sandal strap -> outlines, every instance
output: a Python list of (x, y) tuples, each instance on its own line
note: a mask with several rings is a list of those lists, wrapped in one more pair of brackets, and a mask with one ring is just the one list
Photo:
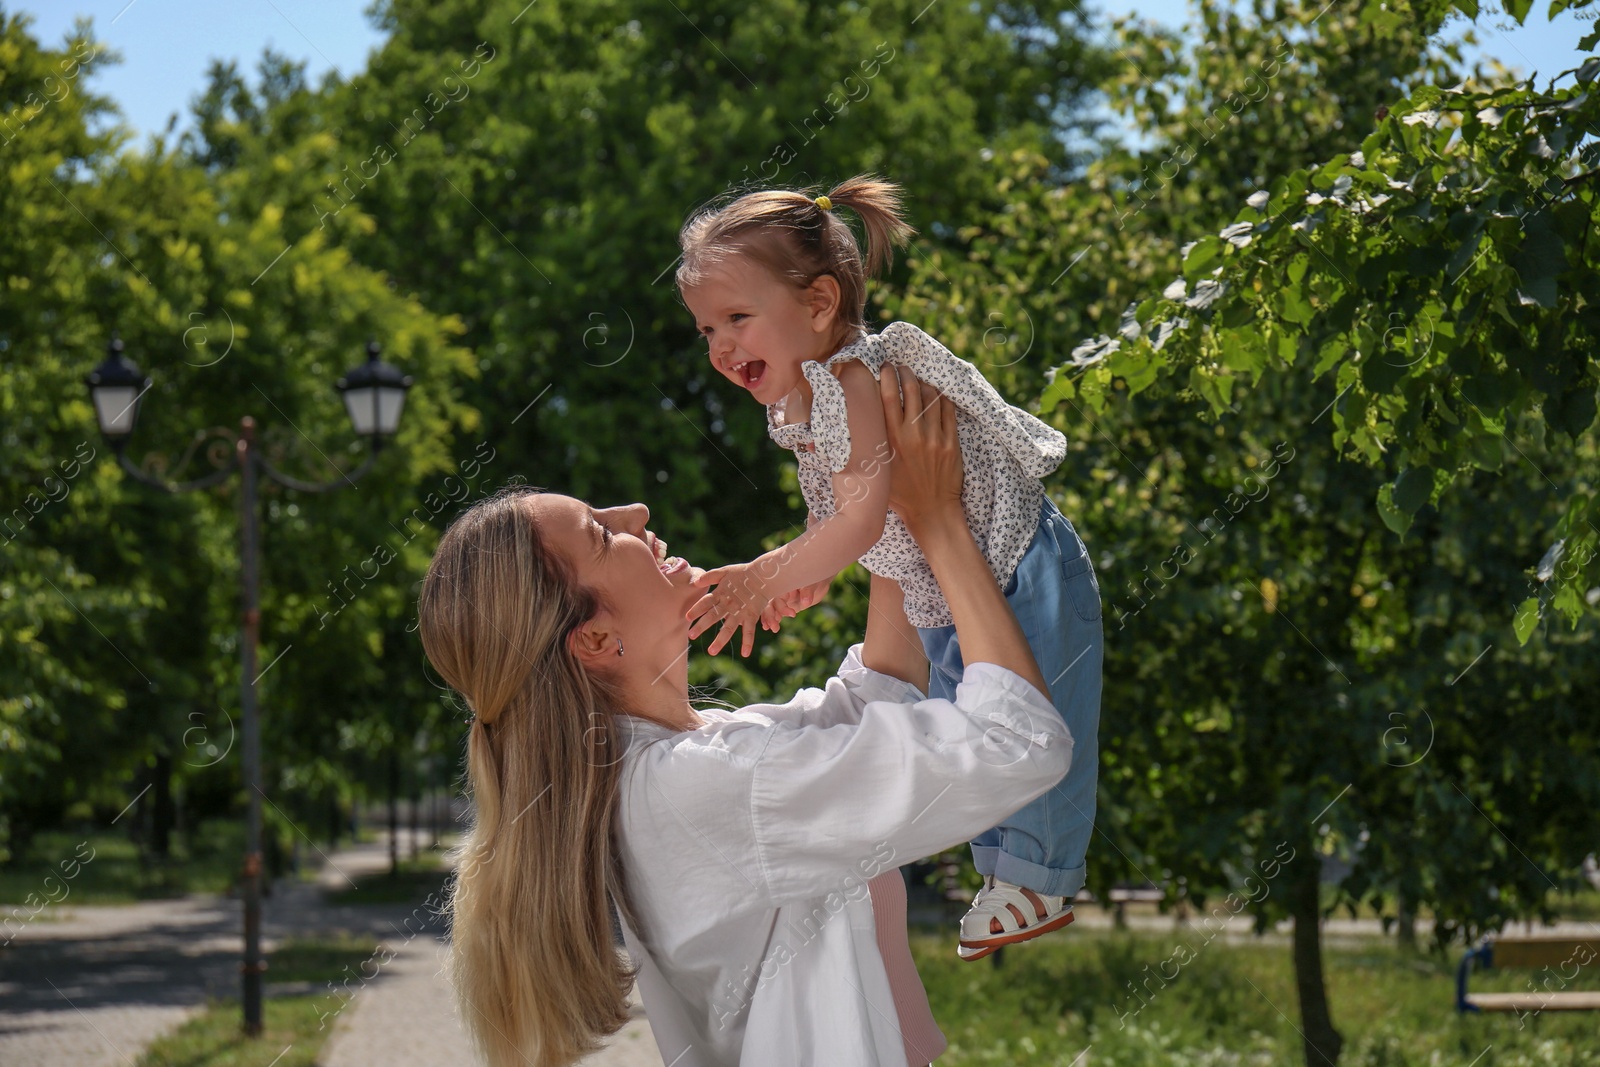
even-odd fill
[[(1059, 913), (1060, 905), (1053, 910), (1042, 896), (1027, 888), (994, 881), (974, 901), (972, 907), (962, 921), (962, 936), (969, 940), (981, 940), (986, 937), (999, 936), (1019, 932), (1050, 918), (1053, 912)], [(989, 920), (998, 918), (1003, 928), (1000, 934), (992, 933)], [(1063, 897), (1056, 897), (1059, 902), (1066, 903)], [(969, 928), (969, 920), (976, 929)]]

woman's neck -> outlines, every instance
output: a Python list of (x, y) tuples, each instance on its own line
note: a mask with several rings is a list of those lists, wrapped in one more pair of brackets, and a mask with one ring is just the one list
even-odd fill
[(687, 693), (687, 678), (670, 669), (651, 680), (640, 679), (624, 681), (625, 700), (633, 715), (678, 731), (695, 729), (702, 724), (689, 701)]
[(672, 708), (648, 709), (640, 709), (633, 712), (634, 717), (641, 718), (679, 732), (693, 730), (705, 724), (685, 697), (683, 703)]

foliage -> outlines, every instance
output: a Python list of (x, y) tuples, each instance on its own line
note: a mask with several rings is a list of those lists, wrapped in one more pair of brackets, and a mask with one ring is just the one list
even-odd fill
[[(272, 156), (259, 171), (210, 174), (155, 142), (147, 153), (117, 152), (119, 134), (85, 132), (105, 104), (77, 91), (34, 114), (0, 154), (0, 206), (9, 220), (1, 261), (0, 348), (8, 354), (0, 384), (0, 422), (6, 427), (0, 481), (8, 519), (0, 586), (0, 803), (19, 842), (71, 800), (93, 800), (111, 817), (135, 799), (146, 762), (166, 752), (180, 777), (202, 776), (232, 753), (238, 725), (238, 480), (212, 492), (167, 497), (117, 472), (112, 448), (98, 437), (84, 381), (114, 331), (155, 384), (144, 398), (130, 457), (148, 466), (184, 452), (202, 429), (256, 415), (273, 462), (307, 479), (336, 478), (361, 455), (331, 381), (361, 357), (367, 337), (382, 338), (386, 356), (417, 379), (396, 444), (358, 490), (320, 497), (263, 489), (263, 612), (262, 685), (269, 761), (325, 756), (340, 719), (329, 708), (420, 709), (380, 720), (385, 727), (417, 720), (438, 697), (413, 670), (403, 631), (408, 590), (402, 575), (421, 573), (441, 479), (456, 472), (449, 442), (476, 417), (458, 401), (456, 381), (473, 370), (453, 318), (434, 314), (316, 233), (285, 236), (281, 199), (303, 168), (289, 155)], [(40, 48), (13, 15), (2, 30), (9, 57), (0, 105), (21, 99), (78, 49), (95, 54), (86, 31), (59, 52)], [(290, 795), (271, 789), (273, 802), (294, 809), (328, 788), (313, 764)], [(375, 543), (395, 538), (398, 562), (375, 588), (365, 588)], [(387, 520), (414, 514), (413, 543), (396, 537)]]
[[(1533, 84), (1426, 86), (1376, 113), (1377, 125), (1354, 150), (1264, 181), (1228, 225), (1183, 246), (1182, 277), (1128, 307), (1116, 333), (1080, 345), (1042, 394), (1045, 408), (1074, 398), (1102, 413), (1116, 382), (1134, 394), (1162, 381), (1189, 388), (1219, 415), (1228, 409), (1235, 385), (1252, 386), (1269, 367), (1305, 366), (1338, 390), (1330, 422), (1336, 444), (1393, 475), (1374, 495), (1378, 516), (1402, 537), (1420, 509), (1479, 471), (1528, 462), (1529, 439), (1564, 437), (1568, 448), (1593, 449), (1600, 327), (1600, 254), (1591, 249), (1600, 145), (1589, 133), (1600, 114), (1599, 58), (1577, 68), (1574, 85), (1539, 92)], [(1599, 583), (1600, 514), (1590, 476), (1558, 469), (1547, 477), (1562, 506), (1537, 580), (1547, 582), (1564, 561), (1564, 581), (1521, 602), (1516, 615), (1517, 638), (1526, 643), (1547, 601), (1573, 625), (1586, 608), (1584, 590)]]
[[(1201, 3), (1206, 45), (1186, 55), (1170, 36), (1123, 21), (1117, 41), (1138, 73), (1112, 85), (1111, 100), (1154, 136), (1147, 148), (1107, 151), (1077, 184), (1054, 184), (1025, 152), (993, 159), (1008, 205), (962, 230), (963, 246), (927, 258), (891, 310), (948, 339), (1016, 395), (1042, 394), (1041, 412), (1072, 444), (1056, 493), (1094, 555), (1107, 617), (1100, 812), (1088, 873), (1097, 894), (1122, 881), (1153, 882), (1203, 908), (1245, 896), (1241, 921), (1266, 924), (1295, 911), (1289, 878), (1262, 876), (1282, 849), (1337, 885), (1336, 901), (1397, 917), (1401, 906), (1433, 908), (1441, 942), (1548, 911), (1550, 898), (1576, 885), (1595, 832), (1600, 765), (1583, 723), (1597, 685), (1592, 625), (1522, 646), (1530, 618), (1515, 605), (1565, 590), (1568, 602), (1591, 583), (1547, 550), (1593, 479), (1594, 436), (1538, 432), (1536, 394), (1520, 395), (1526, 425), (1505, 418), (1505, 463), (1462, 461), (1457, 495), (1407, 486), (1410, 526), (1397, 542), (1375, 505), (1395, 490), (1391, 453), (1442, 456), (1460, 430), (1437, 414), (1458, 312), (1435, 309), (1432, 350), (1393, 333), (1386, 342), (1414, 362), (1394, 369), (1381, 404), (1349, 337), (1361, 323), (1422, 322), (1406, 294), (1424, 292), (1449, 254), (1406, 243), (1425, 231), (1447, 236), (1437, 206), (1489, 182), (1516, 189), (1572, 169), (1538, 156), (1529, 173), (1507, 123), (1478, 132), (1472, 184), (1440, 168), (1448, 151), (1399, 119), (1460, 81), (1457, 97), (1516, 99), (1497, 72), (1460, 75), (1458, 51), (1424, 48), (1445, 13), (1413, 9), (1256, 7), (1254, 20)], [(1333, 182), (1349, 160), (1341, 144), (1362, 145), (1369, 181), (1433, 206), (1432, 220), (1335, 204)], [(1520, 309), (1492, 252), (1460, 281)], [(1569, 326), (1588, 281), (1577, 271), (1560, 275)], [(1187, 282), (1123, 311), (1132, 296), (1160, 291), (1182, 272)], [(1591, 355), (1575, 332), (1566, 358), (1582, 367)], [(1325, 220), (1308, 233), (1291, 225), (1315, 207)], [(1316, 1044), (1337, 1059), (1331, 1023)], [(1561, 186), (1587, 205), (1587, 181)], [(1303, 1029), (1318, 1005), (1301, 1000)], [(1564, 119), (1544, 115), (1548, 137)]]

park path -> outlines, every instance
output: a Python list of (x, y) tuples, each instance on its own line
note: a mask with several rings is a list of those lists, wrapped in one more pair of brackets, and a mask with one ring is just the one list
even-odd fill
[[(395, 939), (389, 944), (396, 955), (385, 964), (380, 979), (352, 999), (318, 1061), (319, 1067), (371, 1067), (374, 1063), (392, 1067), (454, 1067), (475, 1062), (457, 1012), (454, 996), (443, 975), (448, 959), (448, 946), (426, 935), (405, 942)], [(581, 1061), (581, 1067), (661, 1067), (662, 1062), (635, 989), (630, 1001), (633, 1018), (604, 1049)]]
[[(146, 1046), (196, 1013), (208, 997), (237, 997), (240, 907), (236, 898), (197, 895), (125, 905), (73, 906), (69, 898), (20, 928), (9, 945), (0, 949), (0, 1063), (6, 1067), (131, 1067)], [(316, 884), (280, 881), (263, 904), (263, 941), (269, 951), (285, 938), (343, 933), (374, 938), (396, 955), (345, 1001), (328, 993), (334, 1031), (318, 1060), (319, 1067), (382, 1063), (389, 1067), (452, 1067), (475, 1063), (455, 1014), (453, 995), (442, 974), (448, 948), (434, 929), (421, 926), (428, 912), (415, 904), (339, 905), (326, 901), (323, 890), (341, 888), (388, 869), (387, 837), (382, 842), (342, 848), (325, 859)], [(583, 1067), (659, 1067), (661, 1062), (635, 994), (635, 1019)], [(269, 971), (267, 992), (322, 993), (303, 984), (274, 986)]]
[[(428, 913), (423, 909), (379, 939), (385, 950), (383, 966), (373, 981), (361, 987), (339, 1014), (333, 1032), (318, 1059), (318, 1067), (455, 1067), (476, 1062), (460, 1019), (454, 993), (446, 978), (450, 947), (437, 928), (421, 925)], [(582, 1061), (580, 1067), (661, 1067), (662, 1063), (636, 990), (630, 996), (632, 1019), (602, 1050)], [(323, 886), (334, 889), (387, 869), (387, 846), (373, 845), (336, 854), (325, 867), (321, 876)]]

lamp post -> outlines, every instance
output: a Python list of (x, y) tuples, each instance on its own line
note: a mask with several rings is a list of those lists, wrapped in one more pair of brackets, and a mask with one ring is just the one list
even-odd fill
[(257, 483), (260, 475), (288, 488), (318, 494), (351, 485), (371, 468), (386, 436), (394, 434), (412, 379), (378, 359), (379, 344), (369, 340), (366, 361), (336, 382), (356, 432), (369, 440), (370, 450), (360, 465), (335, 481), (315, 483), (297, 479), (275, 468), (255, 442), (255, 420), (244, 415), (237, 436), (226, 430), (202, 431), (179, 463), (180, 470), (201, 440), (215, 432), (232, 439), (232, 458), (217, 470), (188, 482), (170, 482), (135, 465), (125, 453), (144, 395), (152, 383), (123, 355), (124, 343), (113, 335), (106, 360), (87, 376), (100, 430), (113, 449), (120, 467), (133, 479), (167, 493), (189, 492), (219, 484), (236, 471), (240, 473), (241, 651), (242, 775), (248, 802), (246, 853), (242, 867), (243, 927), (242, 996), (244, 1031), (258, 1037), (262, 1028), (261, 887), (261, 786), (259, 717), (256, 696), (259, 595)]

